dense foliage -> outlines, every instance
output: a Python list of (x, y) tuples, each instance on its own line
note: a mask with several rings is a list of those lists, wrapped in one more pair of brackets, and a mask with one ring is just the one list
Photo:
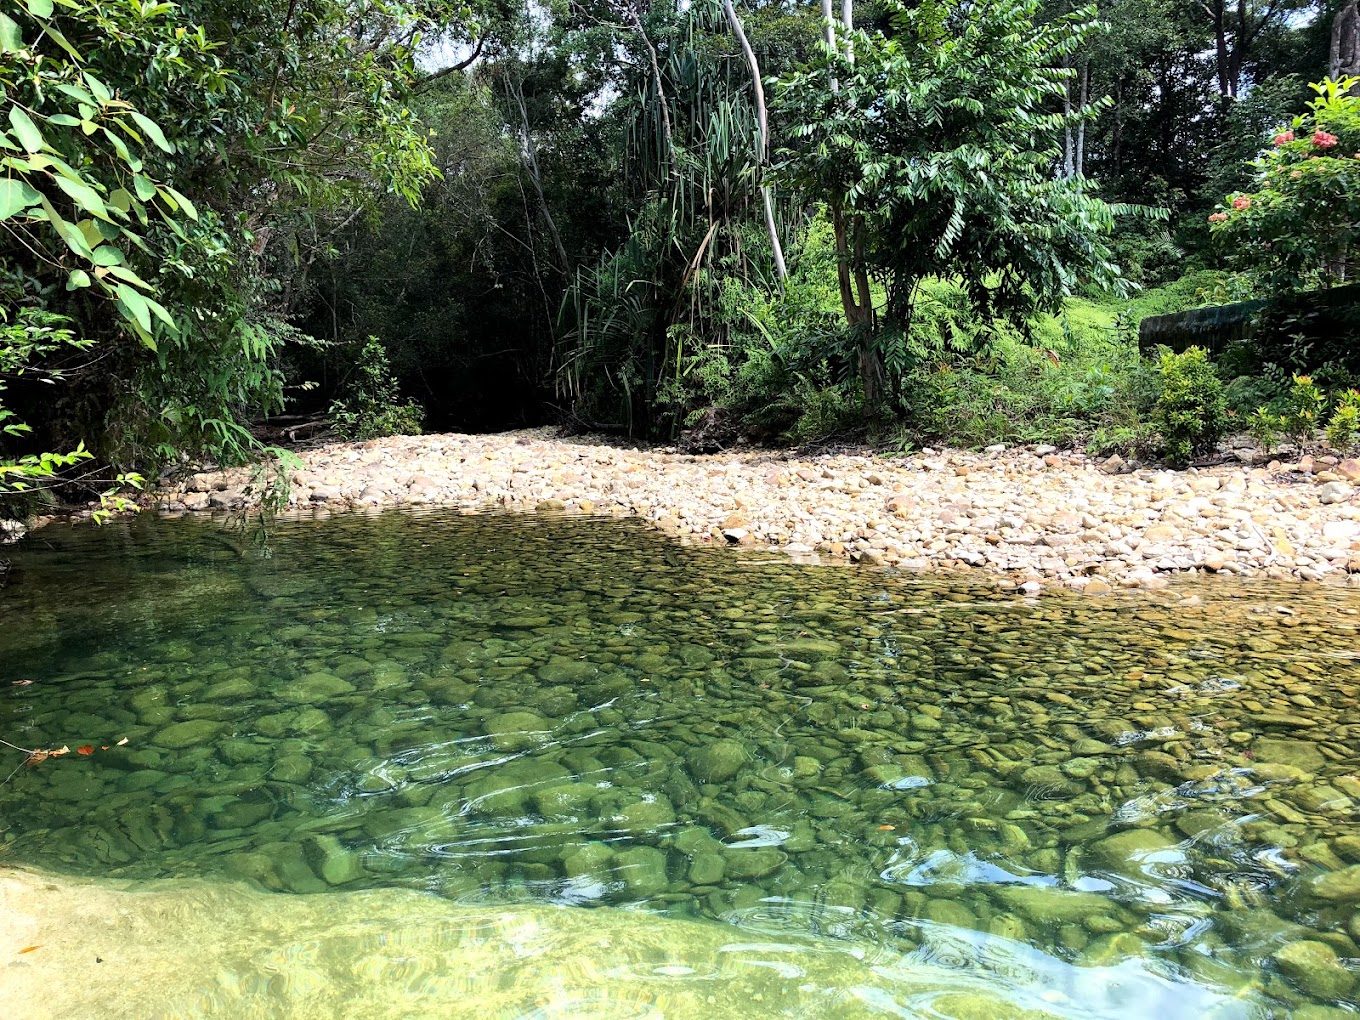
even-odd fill
[[(287, 379), (280, 354), (299, 334), (287, 320), (326, 235), (390, 192), (412, 201), (435, 174), (427, 138), (407, 102), (417, 75), (412, 48), (421, 25), (455, 24), (462, 11), (445, 5), (302, 0), (282, 6), (203, 2), (146, 4), (136, 0), (29, 0), (0, 19), (0, 77), (6, 89), (5, 180), (0, 183), (0, 301), (6, 312), (6, 355), (0, 370), (9, 381), (10, 414), (41, 420), (42, 444), (86, 443), (102, 461), (151, 469), (183, 456), (241, 460), (255, 448), (245, 422), (282, 408)], [(55, 410), (45, 386), (59, 371), (66, 381)], [(25, 460), (9, 457), (10, 476)]]
[(1209, 218), (1216, 232), (1231, 246), (1238, 261), (1270, 290), (1282, 291), (1345, 282), (1351, 275), (1352, 254), (1360, 237), (1360, 97), (1352, 93), (1360, 79), (1348, 78), (1341, 81), (1328, 80), (1312, 87), (1317, 94), (1306, 110), (1276, 132), (1270, 149), (1255, 162), (1256, 173), (1251, 188), (1231, 195)]
[[(1345, 305), (1314, 294), (1351, 279), (1360, 142), (1354, 80), (1328, 79), (1333, 0), (1096, 0), (875, 0), (839, 6), (724, 0), (579, 0), (524, 6), (454, 0), (20, 0), (0, 13), (0, 161), (0, 497), (44, 492), (60, 479), (86, 498), (186, 462), (259, 457), (253, 422), (282, 414), (325, 421), (339, 436), (557, 421), (716, 448), (741, 439), (806, 442), (865, 432), (897, 447), (928, 441), (1089, 443), (1097, 451), (1154, 447), (1160, 433), (1172, 457), (1189, 455), (1170, 413), (1171, 378), (1138, 353), (1139, 315), (1272, 294), (1256, 359), (1233, 356), (1216, 367), (1231, 411), (1283, 433), (1293, 375), (1316, 379), (1333, 407), (1354, 382)], [(1332, 433), (1345, 446), (1348, 411)]]

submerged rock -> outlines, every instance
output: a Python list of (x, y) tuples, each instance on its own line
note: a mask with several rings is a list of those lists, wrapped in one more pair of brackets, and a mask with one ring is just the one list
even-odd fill
[(1291, 943), (1275, 952), (1272, 957), (1282, 973), (1307, 993), (1329, 1001), (1343, 998), (1355, 984), (1355, 978), (1340, 962), (1334, 949), (1322, 942), (1306, 940)]
[(1145, 828), (1136, 828), (1117, 833), (1092, 844), (1088, 851), (1090, 857), (1108, 870), (1137, 877), (1145, 873), (1149, 865), (1166, 864), (1179, 864), (1185, 862), (1185, 854), (1176, 840), (1157, 830)]
[(222, 724), (209, 720), (193, 720), (170, 725), (155, 735), (154, 742), (159, 746), (173, 750), (181, 750), (213, 741), (222, 730)]
[(492, 743), (498, 750), (509, 751), (519, 751), (535, 746), (543, 741), (551, 729), (550, 725), (542, 716), (526, 711), (516, 711), (494, 716), (485, 722), (484, 730), (491, 738)]
[(303, 676), (290, 683), (279, 686), (273, 693), (280, 700), (295, 704), (317, 704), (338, 696), (354, 692), (355, 686), (340, 678), (326, 672), (315, 672)]
[(748, 762), (749, 755), (745, 746), (739, 741), (732, 739), (722, 739), (707, 745), (693, 749), (687, 754), (686, 759), (691, 773), (699, 783), (719, 783), (731, 778)]

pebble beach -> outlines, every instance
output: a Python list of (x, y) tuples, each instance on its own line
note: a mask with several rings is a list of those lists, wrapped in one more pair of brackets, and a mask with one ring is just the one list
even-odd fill
[[(1158, 588), (1185, 571), (1360, 583), (1360, 461), (1327, 455), (1268, 460), (1244, 444), (1214, 467), (1171, 470), (1042, 446), (990, 448), (983, 452), (928, 449), (902, 456), (753, 451), (698, 456), (671, 450), (620, 447), (600, 438), (566, 436), (550, 428), (484, 435), (442, 434), (327, 445), (299, 454), (301, 464), (289, 470), (288, 514), (299, 515), (394, 507), (435, 507), (637, 517), (679, 540), (785, 551), (799, 558), (852, 561), (916, 572), (967, 570), (1030, 594), (1058, 586), (1096, 594), (1122, 587)], [(165, 513), (242, 510), (258, 504), (262, 478), (248, 468), (197, 473), (158, 493), (150, 505)]]

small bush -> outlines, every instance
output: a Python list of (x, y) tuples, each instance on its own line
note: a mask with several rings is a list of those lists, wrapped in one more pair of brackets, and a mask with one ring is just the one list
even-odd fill
[(1271, 454), (1277, 446), (1284, 427), (1284, 420), (1281, 415), (1271, 412), (1268, 407), (1262, 406), (1255, 409), (1247, 418), (1248, 432), (1267, 455)]
[(1343, 393), (1339, 399), (1338, 404), (1326, 428), (1326, 436), (1332, 449), (1343, 454), (1348, 454), (1354, 451), (1360, 439), (1360, 391), (1352, 389)]
[(420, 435), (424, 410), (414, 401), (400, 402), (398, 387), (382, 343), (371, 335), (356, 353), (353, 366), (343, 385), (342, 396), (331, 403), (328, 413), (332, 426), (345, 440), (358, 441), (396, 435)]
[(1085, 450), (1090, 456), (1105, 457), (1113, 454), (1130, 455), (1143, 451), (1147, 446), (1151, 438), (1149, 426), (1141, 423), (1127, 425), (1117, 425), (1101, 427), (1094, 431), (1085, 444)]
[(1294, 444), (1301, 448), (1314, 441), (1326, 411), (1328, 399), (1311, 376), (1295, 375), (1287, 396), (1286, 409), (1283, 416), (1283, 429)]
[(1162, 437), (1164, 454), (1174, 463), (1187, 464), (1195, 454), (1211, 451), (1227, 429), (1227, 405), (1223, 385), (1203, 348), (1191, 347), (1181, 354), (1165, 351), (1161, 354), (1157, 370), (1162, 389), (1153, 409), (1152, 421)]

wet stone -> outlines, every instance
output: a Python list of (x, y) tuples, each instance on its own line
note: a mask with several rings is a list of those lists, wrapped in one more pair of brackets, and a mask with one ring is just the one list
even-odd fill
[(1276, 951), (1272, 957), (1282, 973), (1307, 993), (1326, 1000), (1340, 999), (1348, 993), (1355, 984), (1355, 978), (1340, 962), (1336, 953), (1331, 947), (1318, 941), (1305, 940), (1291, 943)]
[(180, 750), (211, 742), (216, 738), (223, 728), (221, 724), (210, 720), (195, 720), (174, 724), (162, 730), (155, 735), (154, 740), (157, 745), (173, 750)]
[(749, 756), (745, 746), (737, 740), (724, 739), (691, 750), (686, 757), (691, 773), (699, 783), (718, 783), (731, 778), (747, 764)]
[(509, 751), (523, 750), (541, 743), (547, 736), (550, 726), (543, 717), (531, 712), (511, 712), (495, 716), (486, 722), (485, 731), (491, 738), (492, 743), (498, 750)]
[(321, 704), (333, 698), (352, 693), (355, 689), (353, 685), (338, 677), (326, 672), (314, 672), (303, 676), (292, 682), (280, 686), (272, 693), (280, 700), (295, 704)]

